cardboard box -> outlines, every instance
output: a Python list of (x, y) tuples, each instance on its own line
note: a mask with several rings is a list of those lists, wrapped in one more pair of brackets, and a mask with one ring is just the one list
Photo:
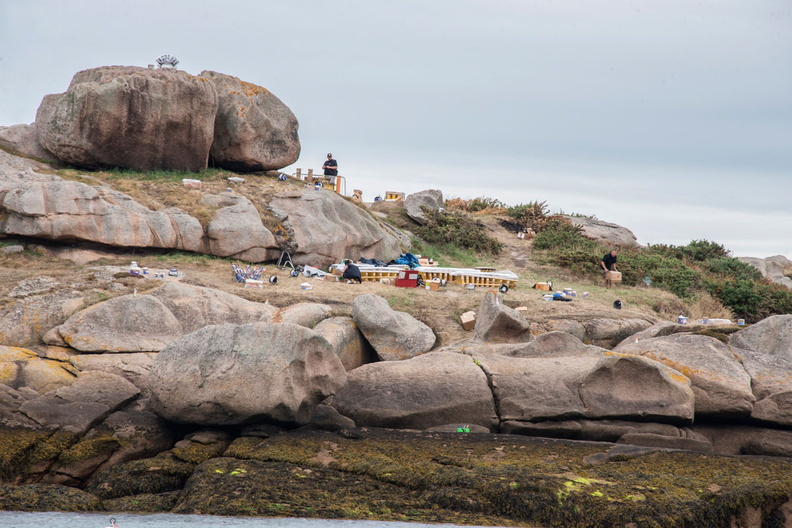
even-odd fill
[(539, 282), (534, 285), (534, 289), (545, 291), (551, 291), (551, 287), (550, 283), (543, 282)]
[(476, 313), (472, 311), (468, 311), (470, 312), (463, 313), (460, 317), (463, 329), (467, 331), (473, 330), (475, 326), (476, 318)]
[(612, 282), (621, 282), (622, 280), (622, 276), (621, 272), (615, 271), (609, 271), (607, 272), (606, 273), (606, 279)]
[(426, 289), (428, 289), (434, 291), (438, 291), (440, 286), (440, 281), (431, 280), (426, 283)]

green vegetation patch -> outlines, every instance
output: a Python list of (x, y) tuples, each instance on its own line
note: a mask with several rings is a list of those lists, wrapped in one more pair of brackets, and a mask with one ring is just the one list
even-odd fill
[[(221, 479), (235, 486), (259, 471), (272, 471), (289, 476), (257, 494), (266, 496), (265, 505), (236, 504), (227, 514), (240, 515), (244, 507), (262, 508), (250, 514), (266, 514), (265, 509), (279, 503), (284, 515), (313, 516), (314, 509), (322, 512), (320, 516), (395, 519), (376, 505), (386, 504), (390, 512), (414, 511), (413, 520), (432, 522), (427, 513), (445, 509), (450, 520), (502, 525), (503, 520), (547, 526), (587, 527), (625, 525), (661, 527), (670, 526), (720, 527), (728, 524), (728, 518), (749, 506), (771, 511), (783, 504), (792, 490), (792, 461), (711, 456), (677, 451), (661, 451), (597, 465), (586, 464), (587, 457), (609, 450), (607, 445), (492, 435), (369, 433), (353, 439), (327, 433), (284, 435), (268, 439), (240, 438), (225, 454), (262, 464), (244, 465), (236, 459), (214, 459), (211, 466), (202, 466), (203, 474), (215, 472), (211, 487)], [(339, 486), (363, 486), (367, 493), (356, 499), (357, 509), (347, 509), (343, 498), (334, 495)], [(242, 466), (248, 471), (242, 477), (232, 477), (231, 471)], [(197, 503), (179, 512), (205, 511)], [(237, 488), (222, 489), (222, 496), (235, 495)], [(301, 487), (300, 496), (286, 495)], [(401, 495), (392, 493), (394, 487), (401, 489)], [(326, 500), (335, 504), (330, 510)]]

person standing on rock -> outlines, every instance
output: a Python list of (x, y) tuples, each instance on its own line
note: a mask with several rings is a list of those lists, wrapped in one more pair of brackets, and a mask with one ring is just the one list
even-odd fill
[(322, 167), (324, 171), (324, 175), (334, 177), (338, 175), (337, 165), (337, 161), (333, 157), (331, 153), (327, 153), (327, 160)]

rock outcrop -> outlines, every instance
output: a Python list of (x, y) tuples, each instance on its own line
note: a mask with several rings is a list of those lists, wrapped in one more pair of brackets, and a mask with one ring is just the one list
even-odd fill
[(446, 352), (434, 352), (403, 361), (387, 361), (366, 365), (349, 372), (347, 384), (334, 396), (333, 405), (343, 415), (350, 417), (359, 425), (413, 429), (424, 429), (451, 423), (463, 423), (481, 425), (492, 431), (497, 429), (497, 416), (492, 392), (489, 388), (486, 377), (479, 366), (468, 356)]
[(614, 246), (638, 246), (637, 238), (632, 231), (622, 226), (612, 223), (605, 222), (594, 218), (564, 215), (564, 217), (571, 221), (573, 225), (579, 226), (582, 230), (583, 235), (595, 241)]
[(435, 345), (436, 337), (431, 328), (416, 319), (410, 314), (393, 310), (385, 299), (377, 295), (365, 294), (356, 297), (352, 304), (353, 312), (352, 316), (359, 329), (374, 349), (381, 360), (386, 361), (391, 361), (408, 359), (429, 351)]
[(211, 71), (202, 71), (199, 77), (211, 81), (217, 93), (218, 107), (214, 124), (214, 136), (211, 148), (211, 159), (215, 166), (238, 172), (250, 172), (280, 169), (297, 161), (300, 151), (297, 119), (288, 107), (276, 96), (264, 88), (231, 76)]
[(749, 264), (757, 269), (761, 273), (763, 277), (775, 283), (780, 284), (792, 289), (792, 261), (783, 256), (779, 255), (765, 258), (747, 257), (738, 257), (739, 261)]
[(474, 334), (477, 341), (492, 343), (519, 343), (531, 341), (530, 324), (520, 313), (504, 304), (501, 295), (488, 291), (480, 306), (474, 329)]
[(293, 324), (254, 323), (245, 325), (213, 325), (186, 335), (172, 343), (157, 356), (149, 376), (149, 386), (152, 396), (153, 409), (161, 416), (172, 421), (204, 425), (235, 425), (258, 421), (295, 425), (308, 424), (315, 407), (345, 384), (346, 374), (341, 362), (326, 340), (312, 330)]
[(38, 141), (35, 123), (31, 124), (20, 124), (7, 127), (0, 127), (0, 145), (24, 156), (49, 162), (56, 161), (56, 158), (42, 147)]
[(438, 190), (425, 190), (420, 192), (411, 194), (406, 197), (404, 201), (404, 210), (407, 215), (418, 223), (424, 225), (427, 221), (427, 214), (424, 208), (430, 211), (437, 211), (445, 207), (442, 191)]
[(277, 309), (267, 304), (255, 303), (230, 294), (211, 289), (175, 283), (168, 283), (150, 293), (138, 295), (134, 294), (117, 297), (90, 307), (75, 314), (47, 335), (45, 342), (55, 345), (65, 344), (82, 352), (98, 353), (111, 352), (158, 352), (180, 336), (208, 325), (227, 323), (238, 324), (270, 321)]
[(73, 78), (65, 94), (47, 95), (38, 110), (36, 118), (36, 132), (40, 144), (60, 160), (83, 168), (123, 167), (141, 171), (162, 170), (199, 171), (206, 168), (214, 135), (214, 122), (218, 107), (218, 98), (214, 83), (182, 71), (122, 66), (108, 66), (78, 72)]
[(325, 190), (308, 190), (297, 192), (285, 192), (276, 194), (268, 206), (282, 222), (282, 232), (275, 232), (281, 246), (290, 250), (294, 264), (306, 264), (318, 267), (325, 267), (346, 258), (357, 260), (361, 257), (388, 261), (400, 255), (400, 247), (397, 239), (379, 225), (369, 213), (333, 192)]

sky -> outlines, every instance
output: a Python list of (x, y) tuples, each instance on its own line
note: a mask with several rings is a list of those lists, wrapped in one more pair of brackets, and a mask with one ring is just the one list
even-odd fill
[(64, 92), (76, 71), (108, 65), (148, 66), (164, 53), (177, 57), (178, 68), (193, 74), (212, 69), (270, 89), (291, 109), (300, 123), (301, 156), (286, 172), (311, 168), (318, 172), (328, 152), (334, 153), (349, 193), (360, 188), (366, 201), (390, 191), (442, 190), (446, 198), (492, 197), (510, 205), (544, 201), (552, 212), (590, 215), (631, 229), (641, 244), (686, 244), (695, 239), (721, 243), (736, 256), (792, 255), (792, 1), (783, 0), (161, 0), (0, 0), (0, 126), (32, 122), (44, 95)]

